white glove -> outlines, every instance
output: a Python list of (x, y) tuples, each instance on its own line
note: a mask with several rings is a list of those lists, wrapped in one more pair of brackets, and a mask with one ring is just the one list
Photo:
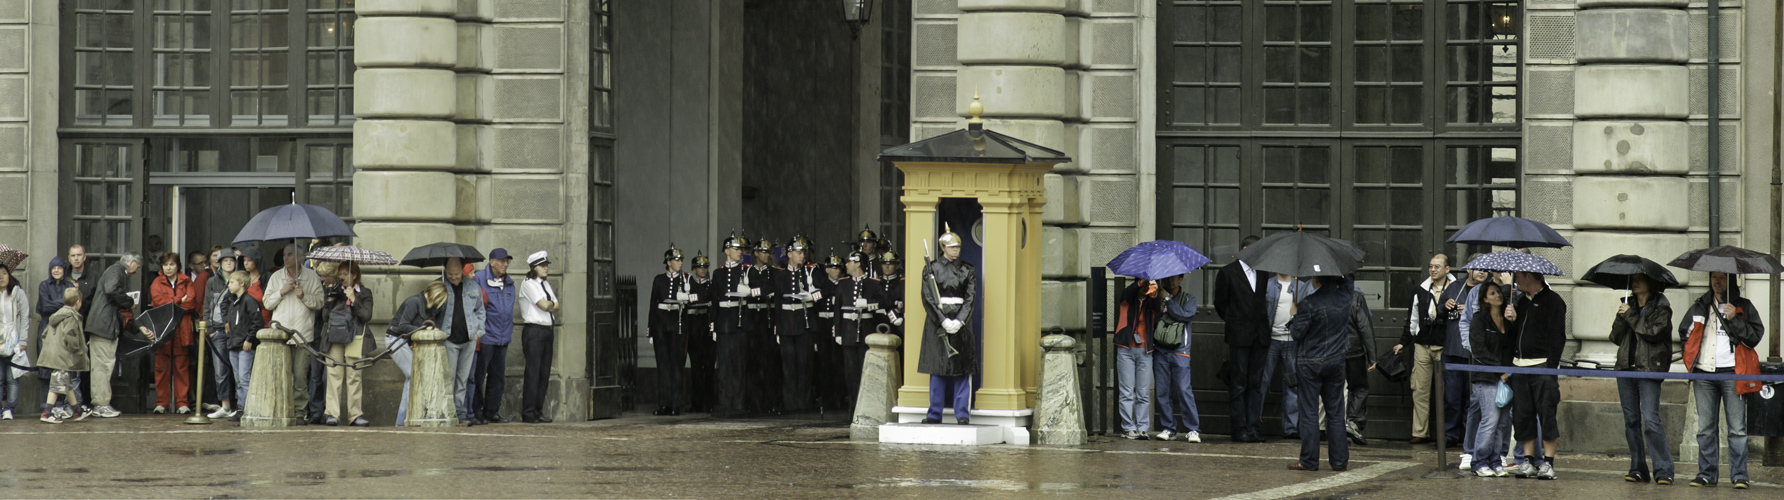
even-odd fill
[(853, 303), (854, 307), (858, 308), (862, 308), (866, 307), (868, 302), (863, 298), (856, 298)]
[(749, 292), (749, 296), (754, 297), (760, 297), (762, 291), (758, 288), (752, 288)]
[(647, 341), (648, 340), (650, 344), (654, 346), (654, 337), (647, 337)]
[(822, 300), (823, 296), (822, 291), (815, 291), (810, 293), (808, 301), (815, 301)]
[(839, 345), (842, 345), (842, 340), (840, 336), (836, 336), (834, 337), (833, 338), (834, 342)]
[(813, 302), (813, 294), (809, 293), (800, 293), (795, 296), (802, 302)]
[(903, 322), (903, 318), (899, 317), (892, 317), (891, 324), (895, 326), (902, 326)]
[(954, 319), (946, 319), (941, 323), (946, 333), (953, 334), (958, 332), (962, 325), (961, 321)]
[(750, 288), (746, 285), (741, 283), (736, 286), (735, 291), (738, 294), (747, 294), (750, 292)]
[(699, 298), (697, 294), (688, 294), (686, 301), (691, 302), (698, 302)]
[(691, 300), (690, 295), (684, 292), (675, 294), (676, 300), (682, 302), (687, 302)]
[(716, 331), (711, 335), (714, 342), (716, 342), (717, 338), (717, 336)]
[(776, 335), (775, 338), (777, 346), (778, 345), (782, 343), (782, 340), (780, 336)]

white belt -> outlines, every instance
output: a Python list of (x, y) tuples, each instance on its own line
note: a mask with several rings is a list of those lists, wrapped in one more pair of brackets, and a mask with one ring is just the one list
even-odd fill
[(718, 303), (719, 307), (726, 308), (734, 308), (738, 307), (742, 305), (742, 301), (722, 301)]
[(683, 309), (683, 306), (678, 304), (658, 304), (657, 307), (658, 309), (666, 311), (675, 311)]
[(852, 320), (869, 319), (873, 318), (871, 314), (851, 313), (843, 313), (842, 315), (843, 319)]
[(836, 314), (833, 312), (819, 312), (817, 317), (824, 318), (833, 318)]
[(804, 304), (782, 304), (781, 307), (783, 310), (794, 311), (806, 309), (808, 307)]
[(957, 297), (941, 297), (938, 302), (942, 305), (964, 305), (964, 299)]
[(761, 310), (768, 309), (772, 306), (769, 304), (749, 304), (748, 308), (752, 310)]

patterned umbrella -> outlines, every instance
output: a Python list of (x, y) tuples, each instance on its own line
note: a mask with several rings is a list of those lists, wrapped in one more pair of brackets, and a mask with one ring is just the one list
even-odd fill
[(1210, 259), (1183, 242), (1171, 240), (1156, 240), (1141, 243), (1124, 251), (1108, 263), (1108, 268), (1116, 274), (1135, 277), (1145, 280), (1158, 280), (1191, 272), (1209, 263)]
[(306, 259), (343, 262), (354, 262), (364, 265), (390, 266), (398, 263), (397, 259), (389, 253), (352, 246), (343, 245), (317, 248), (308, 253)]
[(1562, 276), (1566, 275), (1555, 264), (1543, 257), (1516, 251), (1502, 251), (1482, 255), (1467, 264), (1463, 269), (1496, 272), (1527, 272), (1555, 276)]
[(5, 244), (0, 244), (0, 264), (4, 264), (9, 269), (16, 270), (19, 263), (28, 256), (28, 255)]

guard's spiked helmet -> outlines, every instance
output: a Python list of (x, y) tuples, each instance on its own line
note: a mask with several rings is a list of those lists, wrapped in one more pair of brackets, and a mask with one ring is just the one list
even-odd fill
[(744, 250), (748, 250), (750, 247), (750, 242), (744, 237), (738, 236), (734, 230), (729, 237), (723, 241), (723, 248), (735, 248)]
[(888, 238), (882, 238), (878, 240), (877, 247), (880, 251), (889, 250), (893, 248), (891, 240)]
[(872, 230), (864, 227), (864, 228), (858, 235), (858, 239), (857, 243), (866, 242), (872, 242), (879, 243), (879, 236)]
[(960, 246), (962, 243), (961, 237), (952, 231), (948, 224), (944, 222), (944, 231), (937, 239), (938, 246), (943, 247), (956, 246)]
[(842, 258), (837, 255), (832, 248), (828, 256), (821, 264), (825, 267), (833, 267), (841, 270), (844, 266)]
[(752, 251), (772, 254), (775, 244), (767, 238), (762, 238), (757, 241)]
[(853, 251), (848, 255), (847, 260), (849, 262), (864, 263), (868, 261), (868, 257), (865, 253), (858, 251)]
[(683, 253), (678, 247), (677, 249), (672, 243), (671, 246), (664, 254), (664, 262), (666, 263), (670, 261), (679, 260), (683, 260)]
[(901, 263), (901, 257), (897, 252), (888, 250), (881, 255), (881, 264), (885, 265), (889, 264), (894, 265)]
[(705, 269), (710, 267), (710, 259), (704, 255), (702, 250), (693, 260), (693, 269)]
[(812, 244), (810, 240), (801, 235), (796, 235), (786, 243), (786, 251), (806, 251), (808, 252), (812, 250)]

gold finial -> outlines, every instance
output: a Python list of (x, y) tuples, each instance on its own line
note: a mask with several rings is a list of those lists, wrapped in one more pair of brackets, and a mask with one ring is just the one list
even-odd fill
[(972, 125), (979, 125), (983, 123), (981, 116), (984, 109), (980, 99), (979, 90), (976, 86), (973, 100), (968, 109), (971, 117), (967, 122)]

